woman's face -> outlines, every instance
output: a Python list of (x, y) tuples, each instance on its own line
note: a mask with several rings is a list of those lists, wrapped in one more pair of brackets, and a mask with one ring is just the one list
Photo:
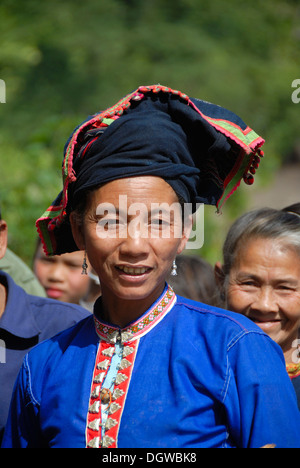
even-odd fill
[(90, 263), (99, 276), (103, 298), (112, 297), (123, 300), (139, 301), (150, 306), (162, 291), (173, 261), (178, 253), (182, 251), (187, 239), (182, 235), (181, 212), (177, 196), (171, 187), (162, 178), (151, 176), (142, 176), (115, 180), (92, 192), (85, 215), (83, 226), (80, 230), (71, 215), (71, 221), (76, 242), (82, 249), (86, 248)]
[(230, 272), (227, 293), (227, 309), (243, 314), (253, 321), (275, 341), (281, 346), (286, 356), (290, 359), (292, 351), (292, 341), (298, 338), (298, 331), (300, 324), (300, 256), (293, 248), (285, 247), (283, 241), (279, 242), (269, 239), (258, 238), (251, 240), (239, 249), (235, 262)]

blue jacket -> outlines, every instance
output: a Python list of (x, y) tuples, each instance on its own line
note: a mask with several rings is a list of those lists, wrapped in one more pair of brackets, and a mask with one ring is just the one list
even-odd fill
[(178, 297), (168, 288), (153, 306), (138, 320), (122, 329), (102, 321), (98, 315), (101, 310), (101, 298), (96, 303), (94, 315), (36, 347), (26, 356), (19, 376), (12, 403), (10, 415), (2, 447), (47, 447), (82, 448), (87, 447), (154, 448), (241, 447), (258, 447), (272, 443), (279, 447), (300, 447), (300, 416), (293, 387), (287, 374), (281, 349), (253, 323), (243, 316)]
[(19, 286), (15, 284), (11, 277), (7, 274), (0, 272), (0, 282), (6, 286), (7, 290), (7, 301), (4, 313), (0, 319), (0, 444), (2, 438), (14, 384), (26, 353), (34, 346), (44, 340), (73, 325), (82, 319), (91, 314), (84, 309), (78, 306), (40, 297), (29, 295)]

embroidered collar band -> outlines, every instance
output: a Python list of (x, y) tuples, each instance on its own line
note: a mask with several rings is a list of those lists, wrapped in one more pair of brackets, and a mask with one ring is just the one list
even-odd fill
[(94, 313), (94, 319), (96, 331), (99, 337), (108, 343), (115, 344), (119, 341), (123, 344), (126, 342), (130, 342), (142, 337), (144, 335), (151, 329), (158, 324), (173, 307), (176, 302), (176, 295), (170, 286), (167, 285), (162, 295), (152, 307), (140, 318), (123, 329), (101, 321)]

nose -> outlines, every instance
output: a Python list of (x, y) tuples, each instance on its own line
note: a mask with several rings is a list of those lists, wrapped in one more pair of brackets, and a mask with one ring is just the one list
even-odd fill
[(49, 281), (56, 282), (62, 282), (64, 277), (65, 271), (64, 266), (63, 264), (58, 262), (59, 263), (54, 263), (52, 264), (50, 270), (49, 268), (48, 277)]
[(121, 244), (119, 250), (121, 255), (125, 258), (134, 258), (145, 259), (148, 255), (150, 251), (150, 245), (147, 233), (144, 229), (137, 229), (132, 232), (128, 231), (126, 237)]
[(272, 288), (270, 287), (263, 287), (259, 289), (259, 290), (254, 301), (251, 306), (252, 310), (255, 310), (261, 313), (267, 314), (268, 313), (277, 313), (279, 309), (278, 303), (277, 302)]

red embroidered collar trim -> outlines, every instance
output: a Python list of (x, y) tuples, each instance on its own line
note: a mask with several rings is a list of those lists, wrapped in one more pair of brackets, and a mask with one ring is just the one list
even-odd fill
[(172, 308), (176, 302), (176, 295), (171, 287), (168, 286), (162, 298), (150, 308), (148, 312), (135, 322), (123, 329), (115, 326), (102, 323), (94, 314), (94, 319), (96, 331), (100, 338), (110, 343), (115, 343), (118, 339), (122, 343), (138, 339), (159, 323), (162, 319)]

